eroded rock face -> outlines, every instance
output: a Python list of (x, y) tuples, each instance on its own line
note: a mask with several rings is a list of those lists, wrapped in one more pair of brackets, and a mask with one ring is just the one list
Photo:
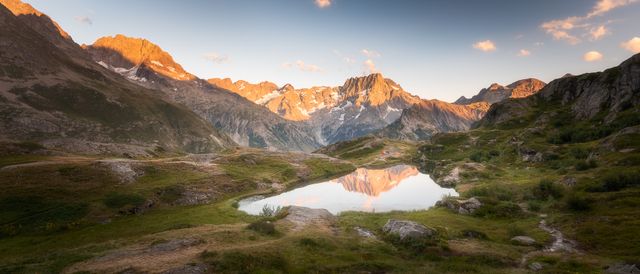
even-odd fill
[(479, 93), (471, 98), (461, 97), (454, 103), (459, 104), (468, 104), (480, 102), (486, 102), (490, 104), (502, 101), (508, 98), (521, 98), (530, 96), (541, 90), (545, 85), (547, 84), (539, 80), (532, 78), (517, 81), (505, 87), (495, 83), (489, 87), (481, 90)]
[(399, 220), (391, 219), (383, 226), (382, 231), (387, 234), (398, 236), (402, 240), (407, 240), (434, 237), (437, 233), (437, 231), (433, 229), (412, 221), (404, 220)]

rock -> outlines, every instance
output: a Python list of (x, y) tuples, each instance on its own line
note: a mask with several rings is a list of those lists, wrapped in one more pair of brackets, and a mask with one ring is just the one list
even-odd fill
[(577, 182), (576, 178), (570, 176), (566, 176), (560, 181), (566, 186), (571, 187), (575, 186)]
[(522, 161), (527, 162), (542, 162), (544, 159), (543, 154), (532, 149), (525, 148), (521, 148), (519, 151), (522, 158)]
[(604, 272), (604, 273), (617, 274), (638, 274), (640, 273), (640, 269), (637, 265), (633, 264), (620, 263), (616, 263), (607, 267)]
[(483, 205), (477, 198), (473, 197), (466, 200), (458, 200), (450, 198), (446, 198), (436, 203), (436, 206), (445, 207), (457, 213), (462, 214), (472, 214)]
[(460, 178), (461, 168), (457, 167), (456, 167), (449, 171), (451, 172), (442, 178), (443, 179), (438, 180), (438, 184), (444, 187), (450, 187), (454, 186), (458, 183), (460, 182)]
[(134, 169), (131, 162), (126, 160), (104, 160), (99, 162), (99, 166), (100, 165), (106, 168), (114, 175), (119, 178), (120, 182), (124, 184), (134, 183), (138, 178), (145, 174), (143, 171)]
[(536, 243), (535, 239), (532, 238), (527, 236), (517, 236), (512, 238), (511, 237), (511, 242), (512, 242), (519, 245), (530, 246), (535, 244)]
[(298, 229), (305, 227), (309, 225), (322, 226), (333, 226), (336, 221), (336, 217), (329, 212), (328, 210), (324, 209), (313, 209), (304, 207), (294, 206), (290, 206), (287, 210), (288, 214), (284, 219), (296, 225), (297, 230)]
[(412, 221), (405, 220), (401, 220), (389, 219), (387, 223), (382, 228), (383, 232), (389, 234), (398, 236), (401, 240), (412, 239), (427, 238), (432, 237), (436, 235), (437, 231), (433, 229)]
[(528, 265), (528, 268), (533, 271), (539, 271), (543, 269), (543, 265), (541, 263), (537, 262), (532, 262), (532, 263)]
[(165, 274), (200, 274), (207, 273), (208, 269), (207, 265), (203, 264), (195, 264), (191, 265), (185, 265), (181, 267), (171, 269), (161, 273)]
[(360, 237), (369, 238), (376, 238), (376, 236), (370, 231), (366, 229), (359, 227), (354, 227), (354, 228)]

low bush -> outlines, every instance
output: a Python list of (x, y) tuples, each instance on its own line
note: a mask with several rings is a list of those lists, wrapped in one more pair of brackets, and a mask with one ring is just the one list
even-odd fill
[(594, 192), (609, 192), (618, 191), (628, 187), (640, 186), (640, 172), (625, 172), (627, 173), (611, 174), (606, 176), (601, 180), (600, 184), (587, 188), (587, 191)]
[(264, 235), (275, 235), (277, 232), (275, 226), (271, 221), (262, 219), (251, 223), (247, 226), (247, 229), (252, 230)]
[(562, 197), (564, 191), (563, 187), (559, 185), (548, 179), (543, 179), (534, 187), (532, 192), (535, 197), (540, 200), (546, 200), (550, 198), (558, 199)]
[(237, 251), (231, 251), (221, 254), (212, 253), (207, 255), (206, 262), (210, 264), (216, 273), (288, 273), (288, 264), (285, 258), (281, 254), (274, 252), (252, 252), (252, 253)]
[(566, 204), (569, 209), (573, 211), (587, 211), (591, 210), (593, 206), (594, 200), (590, 198), (583, 195), (578, 194), (574, 194), (570, 196), (566, 199)]
[(583, 161), (578, 161), (574, 166), (577, 171), (582, 171), (590, 169), (597, 167), (597, 164), (595, 160), (581, 160)]
[(142, 196), (135, 194), (129, 194), (109, 193), (105, 198), (103, 202), (107, 207), (114, 209), (119, 209), (126, 206), (132, 206), (134, 207), (142, 205), (146, 199)]

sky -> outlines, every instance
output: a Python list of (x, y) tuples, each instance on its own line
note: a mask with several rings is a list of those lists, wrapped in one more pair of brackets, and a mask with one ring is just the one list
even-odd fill
[(203, 79), (217, 77), (254, 82), (271, 81), (279, 85), (290, 83), (297, 88), (342, 85), (347, 78), (379, 72), (401, 85), (404, 89), (425, 99), (438, 99), (451, 102), (463, 95), (469, 97), (494, 82), (506, 85), (520, 79), (533, 77), (548, 82), (567, 73), (578, 74), (602, 70), (617, 65), (640, 50), (640, 0), (538, 0), (534, 1), (494, 0), (475, 1), (455, 0), (187, 0), (180, 1), (159, 0), (24, 0), (54, 19), (80, 44), (92, 44), (98, 37), (120, 34), (148, 39), (168, 52), (188, 71)]

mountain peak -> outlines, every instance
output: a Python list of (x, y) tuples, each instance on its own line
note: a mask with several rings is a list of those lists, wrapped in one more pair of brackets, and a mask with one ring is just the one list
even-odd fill
[(295, 90), (294, 86), (288, 83), (286, 84), (279, 89), (282, 91), (291, 91)]
[(516, 81), (505, 87), (497, 83), (493, 83), (487, 88), (482, 89), (478, 94), (469, 99), (463, 96), (456, 100), (455, 104), (467, 105), (480, 102), (485, 102), (491, 104), (501, 101), (508, 98), (518, 98), (527, 97), (534, 94), (543, 88), (547, 84), (535, 78), (527, 78)]
[(171, 55), (163, 50), (157, 45), (145, 39), (129, 37), (121, 34), (113, 36), (102, 37), (95, 41), (93, 45), (87, 47), (96, 60), (101, 60), (115, 67), (129, 69), (143, 65), (148, 68), (157, 73), (171, 78), (177, 80), (193, 80), (195, 77), (184, 70), (181, 65), (175, 62)]
[(4, 6), (16, 16), (30, 27), (41, 35), (45, 37), (59, 47), (68, 48), (76, 44), (72, 40), (70, 35), (61, 28), (58, 23), (29, 4), (18, 0), (0, 0), (0, 4)]
[(489, 86), (488, 90), (493, 91), (505, 89), (503, 88), (505, 87), (497, 83), (493, 83)]

